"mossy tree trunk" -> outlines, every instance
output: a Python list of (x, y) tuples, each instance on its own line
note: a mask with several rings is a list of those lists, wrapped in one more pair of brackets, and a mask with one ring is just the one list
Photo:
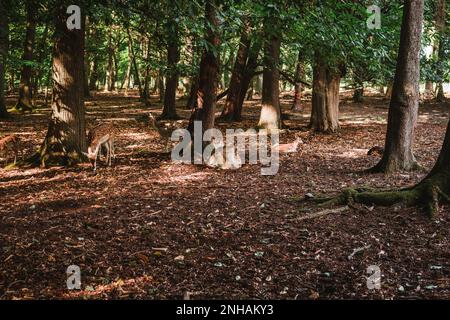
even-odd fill
[(70, 3), (66, 1), (59, 1), (56, 6), (55, 19), (55, 41), (53, 51), (53, 85), (52, 110), (51, 119), (48, 126), (48, 131), (39, 153), (39, 161), (42, 166), (49, 165), (71, 165), (78, 162), (82, 159), (82, 152), (86, 150), (84, 93), (83, 95), (84, 74), (83, 70), (84, 58), (84, 29), (78, 30), (79, 29), (67, 30), (66, 23), (67, 16), (66, 11), (67, 7)]
[(414, 131), (417, 119), (419, 102), (419, 86), (420, 42), (422, 30), (424, 4), (424, 0), (411, 0), (405, 1), (398, 58), (388, 116), (388, 123), (385, 146), (385, 151), (381, 160), (371, 171), (389, 173), (404, 170), (413, 170), (419, 168), (413, 153), (413, 148)]
[(9, 18), (7, 1), (2, 0), (0, 3), (0, 58), (0, 118), (4, 118), (8, 117), (8, 113), (6, 107), (4, 94), (5, 92), (6, 69), (8, 53), (9, 41), (9, 27), (8, 22)]
[(25, 63), (22, 68), (19, 89), (19, 99), (15, 107), (17, 110), (24, 111), (31, 111), (33, 107), (33, 101), (32, 103), (33, 96), (31, 79), (32, 75), (32, 68), (30, 64), (33, 59), (33, 54), (35, 42), (36, 31), (37, 7), (37, 3), (32, 0), (27, 0), (26, 3), (27, 19), (27, 23), (25, 39), (24, 48), (22, 59)]

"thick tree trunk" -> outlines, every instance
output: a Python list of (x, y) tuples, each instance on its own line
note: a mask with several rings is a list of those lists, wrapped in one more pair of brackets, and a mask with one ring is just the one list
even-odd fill
[(8, 114), (5, 102), (4, 96), (5, 90), (6, 70), (7, 60), (9, 48), (9, 32), (8, 19), (9, 21), (8, 7), (5, 1), (0, 1), (0, 17), (2, 17), (0, 20), (0, 118), (4, 118), (8, 117)]
[(313, 69), (313, 80), (312, 103), (312, 109), (310, 126), (314, 131), (326, 133), (332, 133), (337, 131), (340, 129), (339, 120), (339, 94), (340, 80), (341, 76), (339, 71), (331, 69), (316, 52), (316, 60)]
[[(35, 41), (36, 32), (37, 4), (32, 0), (26, 0), (27, 20), (27, 25), (26, 32), (23, 55), (22, 56), (22, 60), (28, 63), (33, 60), (33, 53)], [(32, 67), (27, 64), (22, 67), (20, 83), (19, 90), (19, 99), (16, 105), (16, 109), (23, 111), (31, 111), (33, 107), (32, 98), (33, 99), (31, 78), (32, 74)]]
[(208, 49), (205, 49), (203, 53), (200, 65), (197, 95), (197, 103), (189, 122), (188, 129), (192, 135), (194, 128), (194, 121), (201, 121), (203, 132), (214, 127), (217, 88), (218, 84), (219, 66), (219, 49), (220, 43), (219, 30), (219, 21), (217, 9), (218, 5), (216, 0), (206, 0), (205, 9), (206, 22), (205, 25), (205, 39), (209, 44)]
[(281, 116), (279, 100), (279, 73), (278, 68), (280, 57), (280, 51), (281, 41), (279, 37), (273, 33), (272, 27), (273, 19), (265, 21), (265, 36), (266, 42), (264, 50), (264, 63), (263, 80), (262, 105), (259, 123), (258, 124), (259, 127), (269, 130), (281, 129)]
[(179, 74), (178, 69), (178, 64), (180, 59), (179, 38), (179, 28), (178, 24), (177, 4), (175, 0), (171, 0), (169, 3), (174, 13), (171, 17), (170, 21), (167, 24), (167, 55), (168, 71), (166, 75), (166, 85), (164, 97), (164, 104), (161, 118), (168, 119), (178, 119), (176, 111), (176, 96), (178, 85)]
[(403, 170), (413, 170), (419, 167), (414, 156), (412, 148), (413, 147), (414, 131), (417, 119), (419, 100), (419, 66), (420, 60), (419, 56), (423, 17), (424, 0), (409, 0), (405, 2), (401, 32), (400, 44), (395, 77), (394, 82), (388, 117), (388, 123), (385, 147), (385, 151), (381, 160), (371, 171), (388, 173)]
[(294, 95), (294, 99), (293, 104), (291, 108), (291, 110), (296, 111), (301, 111), (302, 109), (301, 100), (302, 96), (303, 84), (298, 80), (301, 80), (304, 74), (304, 64), (302, 54), (302, 52), (299, 52), (298, 57), (295, 76)]
[(238, 49), (229, 86), (227, 98), (220, 118), (226, 121), (231, 121), (235, 119), (235, 112), (239, 103), (240, 93), (242, 86), (242, 81), (244, 77), (245, 67), (248, 56), (249, 49), (250, 43), (250, 39), (249, 34), (251, 29), (248, 18), (244, 18), (242, 22), (243, 22), (243, 28)]
[(38, 155), (40, 164), (43, 166), (54, 164), (63, 165), (71, 165), (78, 162), (82, 159), (82, 151), (86, 151), (85, 122), (85, 114), (83, 88), (84, 40), (84, 29), (79, 30), (77, 29), (69, 30), (66, 26), (66, 22), (67, 16), (66, 12), (67, 6), (71, 4), (66, 1), (59, 1), (56, 6), (55, 19), (55, 42), (53, 52), (53, 79), (52, 112), (47, 134)]

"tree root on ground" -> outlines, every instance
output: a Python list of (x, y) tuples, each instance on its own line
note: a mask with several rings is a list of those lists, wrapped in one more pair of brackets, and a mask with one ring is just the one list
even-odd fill
[(351, 188), (343, 190), (341, 194), (335, 197), (323, 198), (313, 200), (321, 206), (328, 206), (347, 205), (351, 206), (355, 203), (367, 205), (385, 206), (386, 207), (396, 204), (401, 204), (410, 207), (417, 206), (423, 208), (430, 217), (436, 215), (439, 211), (439, 204), (445, 202), (450, 204), (450, 199), (449, 192), (444, 191), (439, 182), (439, 179), (427, 178), (416, 186), (409, 188), (399, 190), (387, 191), (376, 191), (364, 189), (355, 189)]

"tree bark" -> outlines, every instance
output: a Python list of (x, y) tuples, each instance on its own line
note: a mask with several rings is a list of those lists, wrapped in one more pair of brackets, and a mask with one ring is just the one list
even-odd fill
[[(89, 82), (90, 76), (90, 61), (88, 53), (88, 50), (86, 50), (85, 53), (83, 68), (83, 72), (84, 76), (83, 75), (84, 82), (83, 87), (84, 93), (84, 97), (87, 98), (91, 98)], [(90, 32), (89, 23), (88, 17), (86, 16), (82, 23), (83, 23), (82, 27), (84, 27), (86, 34), (86, 38), (90, 36)]]
[(52, 112), (47, 134), (38, 155), (38, 161), (43, 166), (55, 164), (60, 165), (71, 165), (82, 160), (82, 151), (86, 151), (85, 122), (85, 114), (83, 88), (84, 40), (84, 29), (77, 29), (69, 30), (66, 26), (66, 22), (67, 16), (66, 11), (67, 7), (70, 3), (66, 1), (60, 1), (55, 5), (56, 11), (54, 14), (55, 20), (55, 42), (53, 52), (53, 77)]
[(97, 83), (99, 74), (98, 73), (98, 61), (97, 57), (94, 57), (90, 64), (89, 81), (89, 90), (97, 90)]
[(128, 51), (128, 58), (127, 69), (125, 75), (125, 77), (121, 85), (121, 89), (123, 89), (125, 86), (125, 93), (124, 91), (125, 96), (128, 96), (128, 91), (130, 86), (131, 78), (132, 65), (133, 63), (131, 58), (131, 54), (129, 50)]
[(386, 136), (385, 151), (381, 160), (371, 171), (389, 173), (402, 170), (413, 170), (419, 168), (413, 153), (413, 148), (414, 131), (417, 119), (419, 100), (419, 69), (420, 59), (419, 57), (423, 18), (424, 4), (424, 0), (405, 0), (398, 58), (391, 99), (388, 116), (388, 124)]
[(238, 107), (243, 78), (244, 78), (245, 67), (248, 56), (249, 49), (250, 43), (250, 38), (249, 36), (251, 27), (248, 18), (243, 18), (242, 21), (243, 25), (243, 29), (241, 35), (240, 42), (233, 69), (232, 75), (230, 81), (227, 98), (224, 105), (224, 108), (221, 115), (221, 119), (227, 121), (232, 121), (236, 118), (235, 113)]
[(260, 52), (262, 48), (262, 40), (258, 38), (253, 41), (249, 51), (248, 58), (243, 77), (239, 97), (239, 102), (236, 109), (234, 117), (234, 121), (242, 121), (242, 112), (243, 106), (247, 93), (249, 87), (252, 79), (258, 66), (258, 57)]
[(114, 56), (114, 50), (112, 38), (112, 32), (110, 28), (108, 31), (108, 54), (107, 65), (105, 82), (104, 89), (105, 92), (110, 92), (114, 90), (114, 59), (113, 54)]
[(273, 17), (271, 20), (267, 19), (264, 23), (265, 34), (264, 59), (263, 84), (262, 97), (262, 105), (259, 123), (258, 124), (259, 127), (269, 130), (281, 129), (281, 114), (279, 100), (279, 73), (278, 68), (280, 57), (280, 51), (281, 41), (279, 36), (275, 34), (272, 29), (273, 25)]
[[(22, 61), (28, 63), (32, 62), (33, 58), (33, 53), (35, 41), (36, 32), (37, 4), (32, 0), (26, 0), (27, 20), (27, 25), (26, 32), (23, 55), (22, 56)], [(26, 63), (22, 68), (19, 89), (19, 99), (15, 107), (17, 109), (23, 111), (31, 111), (33, 107), (32, 97), (33, 98), (31, 78), (32, 74), (32, 67)]]
[(294, 90), (294, 99), (293, 104), (291, 110), (296, 111), (301, 111), (302, 109), (301, 101), (302, 95), (303, 85), (300, 81), (304, 74), (304, 64), (302, 54), (303, 53), (299, 51), (298, 58), (296, 69)]
[(444, 46), (444, 41), (447, 33), (446, 26), (446, 19), (445, 21), (446, 13), (446, 0), (438, 0), (438, 4), (436, 20), (436, 28), (438, 32), (438, 61), (439, 67), (438, 65), (437, 75), (439, 80), (436, 85), (437, 86), (436, 101), (439, 102), (443, 102), (445, 99), (443, 86), (444, 70), (442, 65), (448, 57), (446, 57)]
[(425, 97), (428, 99), (432, 98), (434, 95), (433, 82), (429, 80), (427, 80), (425, 84)]
[(166, 75), (166, 88), (165, 88), (163, 109), (161, 118), (166, 119), (178, 119), (176, 111), (176, 96), (178, 85), (179, 74), (178, 69), (178, 64), (180, 59), (179, 38), (179, 27), (177, 22), (178, 20), (177, 7), (176, 9), (177, 4), (175, 0), (169, 1), (173, 14), (167, 24), (167, 55), (168, 71)]
[(205, 23), (205, 41), (210, 44), (207, 49), (204, 49), (200, 65), (197, 95), (197, 103), (189, 122), (188, 129), (193, 135), (194, 125), (194, 121), (202, 121), (202, 128), (203, 132), (214, 127), (217, 88), (218, 84), (219, 66), (219, 49), (220, 43), (219, 30), (219, 22), (217, 9), (218, 5), (217, 0), (206, 0), (205, 9), (206, 22)]
[(140, 78), (140, 75), (137, 63), (133, 46), (133, 42), (130, 29), (128, 28), (127, 27), (128, 42), (128, 46), (129, 54), (131, 54), (131, 59), (133, 63), (134, 73), (134, 80), (138, 85), (139, 94), (141, 99), (145, 98), (144, 97)]
[[(48, 25), (46, 24), (43, 32), (42, 37), (39, 42), (39, 44), (36, 49), (36, 59), (35, 59), (39, 64), (43, 64), (44, 62), (45, 56), (47, 52), (47, 41), (49, 30)], [(44, 73), (42, 69), (46, 69), (40, 66), (34, 70), (34, 74), (32, 84), (33, 82), (33, 92), (35, 96), (38, 92), (39, 88), (39, 84)]]
[(5, 102), (4, 94), (5, 92), (6, 74), (6, 70), (7, 60), (9, 48), (9, 27), (8, 22), (9, 18), (8, 7), (5, 1), (0, 1), (0, 17), (2, 17), (0, 20), (0, 118), (7, 118), (8, 114)]
[(320, 56), (319, 53), (316, 53), (316, 60), (313, 69), (313, 80), (312, 103), (312, 109), (310, 126), (314, 131), (326, 133), (334, 133), (340, 129), (339, 120), (339, 92), (341, 73), (337, 70), (335, 70), (327, 65)]

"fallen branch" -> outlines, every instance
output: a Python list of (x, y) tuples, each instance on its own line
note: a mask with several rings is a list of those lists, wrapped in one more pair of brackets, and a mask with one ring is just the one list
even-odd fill
[(347, 206), (343, 206), (345, 207), (342, 207), (334, 209), (328, 209), (320, 211), (321, 212), (314, 213), (310, 215), (304, 216), (297, 219), (295, 220), (299, 221), (316, 218), (321, 217), (334, 213), (340, 213), (349, 209), (349, 207)]

